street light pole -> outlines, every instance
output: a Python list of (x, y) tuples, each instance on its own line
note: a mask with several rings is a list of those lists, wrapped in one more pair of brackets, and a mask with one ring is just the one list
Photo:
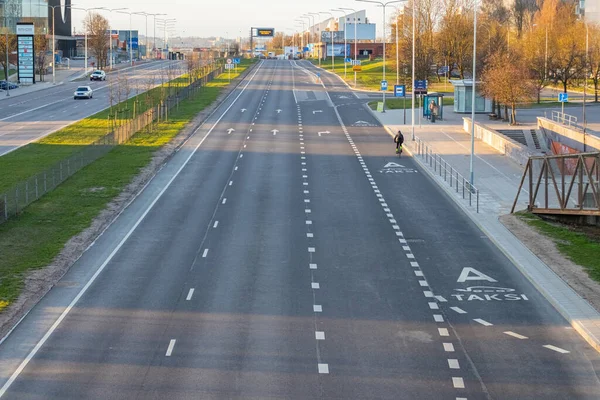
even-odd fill
[[(52, 61), (53, 85), (57, 84), (56, 83), (56, 78), (55, 74), (56, 68), (56, 61), (55, 40), (55, 9), (56, 7), (60, 7), (60, 5), (58, 5), (52, 6), (48, 5), (52, 10)], [(7, 62), (8, 60), (8, 52), (7, 54)], [(8, 42), (7, 40), (7, 44), (8, 46)]]
[(588, 64), (589, 40), (589, 30), (588, 25), (586, 21), (584, 22), (586, 29), (585, 51), (584, 72), (584, 80), (583, 103), (583, 111), (582, 109), (583, 117), (583, 149), (585, 153), (587, 149), (586, 146), (586, 132), (587, 128), (586, 109), (586, 103), (588, 72), (587, 66)]
[[(318, 49), (319, 67), (321, 66), (321, 47), (320, 42), (321, 44), (321, 39), (319, 36), (318, 41), (319, 45)], [(317, 13), (308, 13), (309, 16), (310, 14), (313, 18), (313, 32), (315, 24), (314, 22), (315, 20), (315, 16), (319, 18), (319, 14)]]
[[(334, 40), (334, 35), (333, 30), (330, 31), (331, 37), (331, 42), (332, 62), (332, 72), (336, 71), (335, 70), (335, 63)], [(318, 14), (329, 14), (331, 17), (333, 22), (335, 23), (335, 18), (333, 14), (329, 12), (321, 12)], [(326, 56), (326, 51), (325, 54)]]
[[(358, 38), (357, 37), (357, 22), (356, 18), (357, 12), (355, 9), (349, 8), (340, 8), (340, 10), (348, 11), (352, 11), (354, 14), (354, 48), (355, 46), (354, 53), (354, 58), (355, 64), (356, 64), (358, 52), (357, 49)], [(354, 71), (354, 86), (356, 90), (357, 84), (357, 71)]]
[[(344, 79), (348, 78), (347, 77), (347, 65), (346, 58), (348, 57), (347, 52), (347, 39), (346, 20), (345, 11), (344, 11), (340, 9), (333, 9), (330, 11), (337, 11), (342, 13), (343, 14), (344, 22)], [(339, 29), (339, 23), (338, 25), (338, 31)]]
[[(87, 76), (88, 70), (88, 30), (86, 26), (84, 29), (84, 65), (84, 71)], [(105, 7), (84, 8), (69, 6), (66, 7), (73, 9), (81, 10), (86, 12), (86, 17), (88, 16), (88, 12), (92, 10), (105, 10)]]
[[(382, 81), (386, 81), (386, 43), (387, 39), (386, 34), (386, 8), (389, 4), (398, 3), (407, 0), (394, 0), (386, 2), (382, 2), (370, 0), (357, 0), (355, 1), (362, 2), (374, 3), (381, 6), (383, 10), (383, 68)], [(385, 112), (385, 95), (386, 91), (382, 89), (383, 103), (383, 112)]]
[(477, 11), (478, 13), (477, 1), (475, 1), (474, 6), (474, 28), (473, 51), (473, 62), (472, 85), (472, 93), (471, 128), (471, 143), (470, 166), (470, 182), (471, 188), (469, 188), (471, 191), (474, 184), (474, 170), (475, 134), (475, 113), (476, 91), (476, 61), (477, 39)]

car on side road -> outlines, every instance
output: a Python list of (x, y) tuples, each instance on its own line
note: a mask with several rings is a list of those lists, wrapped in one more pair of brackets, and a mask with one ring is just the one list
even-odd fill
[(106, 80), (106, 74), (104, 71), (100, 70), (95, 70), (90, 76), (90, 81), (93, 81), (97, 80), (102, 81)]
[(74, 93), (74, 99), (83, 98), (92, 99), (93, 97), (93, 90), (88, 86), (79, 86)]
[(7, 87), (9, 90), (13, 90), (18, 88), (19, 86), (16, 84), (11, 82), (7, 83), (5, 80), (1, 80), (3, 81), (0, 81), (0, 89), (3, 90), (7, 90)]

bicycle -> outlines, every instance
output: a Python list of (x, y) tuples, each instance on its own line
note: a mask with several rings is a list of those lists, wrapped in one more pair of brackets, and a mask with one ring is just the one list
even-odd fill
[(400, 158), (402, 153), (403, 147), (402, 145), (399, 145), (396, 150), (396, 155), (397, 153), (398, 158)]

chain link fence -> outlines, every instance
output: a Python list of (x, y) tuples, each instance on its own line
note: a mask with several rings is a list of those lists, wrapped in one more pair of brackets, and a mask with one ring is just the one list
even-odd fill
[(180, 101), (185, 100), (196, 94), (198, 90), (223, 72), (224, 67), (220, 66), (187, 86), (176, 89), (176, 93), (166, 98), (157, 105), (140, 114), (136, 117), (119, 126), (98, 140), (86, 146), (66, 159), (62, 160), (49, 168), (27, 179), (0, 195), (0, 224), (19, 214), (29, 205), (54, 189), (84, 167), (104, 156), (116, 146), (125, 143), (136, 133), (146, 128), (151, 128), (153, 123), (167, 120), (169, 111), (178, 106)]

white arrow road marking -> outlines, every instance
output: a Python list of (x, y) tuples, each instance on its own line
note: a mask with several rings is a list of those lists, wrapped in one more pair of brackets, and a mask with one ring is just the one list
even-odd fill
[(280, 109), (278, 109), (276, 110), (278, 114), (282, 112), (282, 110)]
[(321, 136), (323, 134), (328, 134), (331, 132), (327, 131), (322, 131), (324, 132), (318, 132), (318, 136)]
[(389, 162), (382, 168), (405, 168), (404, 166), (394, 162)]
[(244, 109), (243, 107), (241, 110), (242, 113), (246, 111), (245, 107)]
[(324, 111), (320, 110), (313, 110), (313, 115), (317, 113), (321, 113)]
[(270, 132), (272, 132), (274, 136), (279, 132), (279, 131), (275, 129)]
[(496, 282), (498, 281), (485, 274), (473, 268), (467, 267), (462, 270), (457, 282), (462, 283), (468, 281), (483, 281)]
[(229, 128), (227, 131), (228, 134), (230, 134), (236, 130), (232, 128)]

